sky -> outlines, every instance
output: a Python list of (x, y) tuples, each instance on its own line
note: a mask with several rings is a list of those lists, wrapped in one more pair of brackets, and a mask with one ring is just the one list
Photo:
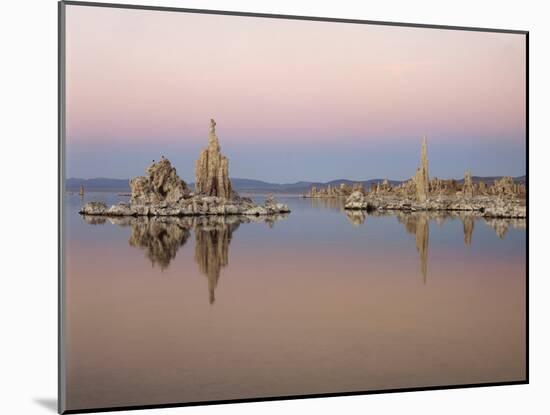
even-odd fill
[(210, 117), (215, 119), (222, 151), (229, 159), (230, 176), (283, 183), (340, 179), (364, 180), (372, 178), (406, 179), (413, 175), (419, 162), (421, 137), (427, 135), (430, 176), (462, 178), (466, 169), (474, 175), (524, 175), (526, 170), (526, 98), (525, 35), (233, 16), (67, 5), (66, 20), (66, 177), (91, 178), (95, 177), (128, 178), (142, 174), (151, 162), (167, 156), (184, 180), (194, 182), (194, 162), (207, 143)]

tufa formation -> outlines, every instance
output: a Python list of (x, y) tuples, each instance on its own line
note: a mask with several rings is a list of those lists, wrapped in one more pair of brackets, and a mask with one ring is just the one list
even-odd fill
[(394, 187), (387, 180), (372, 186), (369, 192), (354, 191), (346, 198), (345, 209), (358, 210), (379, 210), (428, 211), (471, 211), (485, 217), (526, 218), (526, 188), (524, 183), (515, 183), (511, 177), (503, 177), (496, 180), (491, 184), (480, 181), (475, 182), (470, 172), (466, 171), (462, 182), (452, 179), (445, 180), (437, 178), (430, 179), (427, 152), (427, 142), (425, 136), (422, 141), (421, 150), (420, 165), (412, 178)]
[(147, 168), (145, 176), (136, 177), (130, 180), (131, 195), (129, 203), (121, 202), (110, 207), (99, 201), (91, 201), (82, 206), (79, 213), (86, 215), (113, 216), (175, 216), (230, 215), (260, 216), (273, 215), (290, 212), (288, 206), (277, 202), (272, 196), (266, 199), (263, 205), (255, 204), (250, 198), (242, 197), (232, 190), (228, 172), (228, 159), (221, 154), (218, 140), (215, 130), (216, 122), (212, 119), (210, 123), (210, 131), (208, 147), (202, 151), (196, 165), (196, 177), (195, 192), (191, 193), (187, 185), (177, 174), (176, 170), (164, 156), (157, 162)]
[(210, 128), (207, 148), (201, 151), (199, 158), (196, 163), (196, 170), (195, 193), (207, 196), (214, 196), (227, 199), (232, 198), (232, 189), (231, 182), (229, 178), (228, 167), (228, 159), (221, 154), (219, 143), (215, 128), (216, 124), (215, 119), (210, 119)]
[(426, 137), (423, 137), (421, 148), (421, 163), (419, 168), (418, 168), (414, 177), (414, 182), (416, 186), (416, 199), (420, 202), (424, 202), (428, 199), (429, 195), (429, 176), (428, 169), (427, 146)]
[(129, 203), (136, 204), (155, 204), (163, 202), (174, 203), (185, 197), (189, 196), (190, 192), (186, 183), (178, 177), (176, 170), (171, 164), (168, 159), (162, 158), (160, 162), (154, 163), (146, 169), (147, 176), (139, 176), (130, 180), (131, 198)]

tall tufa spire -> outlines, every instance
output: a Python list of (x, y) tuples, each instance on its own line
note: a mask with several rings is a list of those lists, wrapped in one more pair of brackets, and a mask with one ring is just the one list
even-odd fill
[(220, 151), (220, 148), (218, 138), (216, 134), (216, 123), (214, 119), (210, 119), (209, 139), (208, 140), (208, 148), (213, 151)]
[(421, 151), (421, 157), (420, 166), (417, 170), (414, 180), (416, 187), (416, 197), (419, 202), (424, 202), (428, 199), (429, 195), (429, 173), (427, 151), (427, 140), (425, 135), (422, 140)]
[(425, 178), (428, 182), (429, 180), (428, 159), (427, 154), (427, 140), (426, 136), (423, 136), (421, 150), (421, 166), (422, 168), (425, 172)]
[(211, 118), (208, 142), (207, 148), (201, 151), (199, 158), (196, 163), (196, 170), (195, 193), (208, 196), (215, 196), (227, 199), (231, 198), (233, 193), (228, 171), (228, 159), (221, 154), (218, 138), (215, 131), (216, 123), (214, 119)]
[(464, 197), (469, 197), (469, 198), (473, 197), (474, 193), (474, 187), (472, 179), (471, 173), (468, 169), (465, 173), (464, 178), (463, 190), (462, 192)]

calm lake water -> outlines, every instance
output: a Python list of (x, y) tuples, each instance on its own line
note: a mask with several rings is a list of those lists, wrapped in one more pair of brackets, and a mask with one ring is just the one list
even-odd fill
[[(265, 222), (241, 223), (234, 218), (122, 219), (84, 218), (76, 213), (82, 201), (78, 195), (66, 195), (66, 293), (67, 409), (75, 409), (326, 393), (523, 380), (525, 376), (526, 221), (475, 219), (471, 217), (419, 214), (365, 215), (359, 212), (347, 214), (338, 200), (315, 200), (277, 196), (293, 210), (289, 215)], [(128, 199), (112, 193), (88, 193), (83, 201), (103, 200), (109, 203)], [(253, 196), (263, 202), (264, 196)]]

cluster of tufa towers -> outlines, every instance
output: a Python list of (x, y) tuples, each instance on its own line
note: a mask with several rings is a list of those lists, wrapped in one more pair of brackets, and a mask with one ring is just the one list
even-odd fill
[[(174, 203), (181, 199), (189, 196), (191, 192), (186, 183), (179, 178), (175, 169), (168, 160), (162, 156), (161, 160), (156, 163), (153, 159), (153, 164), (146, 169), (147, 176), (139, 176), (131, 179), (130, 186), (132, 195), (130, 202), (137, 204), (157, 204), (163, 202)], [(211, 118), (208, 143), (207, 147), (201, 151), (199, 158), (196, 162), (196, 169), (195, 194), (205, 196), (213, 196), (228, 200), (237, 196), (232, 187), (228, 170), (228, 159), (222, 155), (217, 135), (215, 130), (216, 122)]]

